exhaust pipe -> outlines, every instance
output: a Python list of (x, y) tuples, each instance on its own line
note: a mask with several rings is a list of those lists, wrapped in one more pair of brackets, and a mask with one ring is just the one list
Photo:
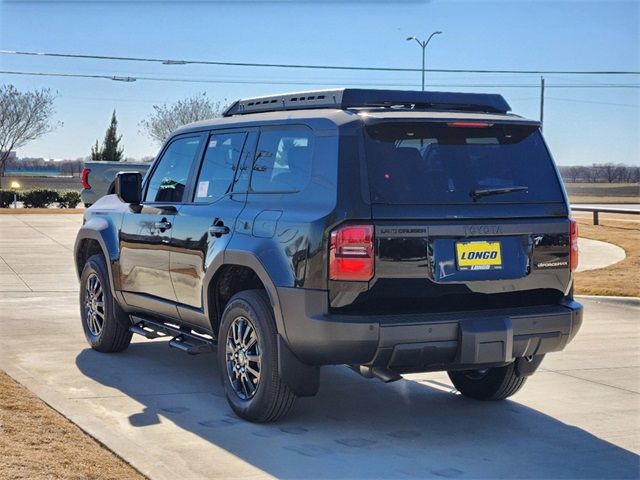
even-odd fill
[(371, 379), (372, 378), (376, 378), (386, 383), (393, 382), (402, 379), (402, 376), (396, 372), (388, 368), (382, 367), (376, 367), (361, 365), (348, 365), (348, 367), (365, 378)]

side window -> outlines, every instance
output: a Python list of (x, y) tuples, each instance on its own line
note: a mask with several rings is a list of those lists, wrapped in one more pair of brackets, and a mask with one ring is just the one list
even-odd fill
[(310, 130), (301, 128), (297, 129), (268, 130), (261, 132), (252, 171), (251, 184), (251, 190), (264, 192), (291, 191), (302, 190), (309, 182), (311, 176), (312, 148), (313, 136)]
[(246, 133), (241, 132), (233, 133), (215, 133), (210, 136), (196, 186), (194, 201), (200, 203), (208, 203), (216, 200), (223, 196), (231, 187), (237, 168), (246, 137)]
[(199, 136), (197, 137), (190, 137), (180, 138), (172, 142), (167, 148), (161, 158), (150, 179), (145, 198), (145, 202), (182, 202), (188, 179), (189, 172), (193, 161), (199, 149), (201, 140)]

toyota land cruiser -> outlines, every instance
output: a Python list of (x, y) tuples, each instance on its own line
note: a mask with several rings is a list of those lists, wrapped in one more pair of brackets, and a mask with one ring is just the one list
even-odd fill
[(580, 329), (583, 308), (573, 300), (572, 272), (578, 263), (577, 232), (562, 183), (537, 122), (509, 113), (510, 107), (502, 96), (489, 94), (344, 89), (277, 95), (233, 102), (221, 118), (184, 126), (170, 136), (144, 180), (139, 172), (120, 172), (115, 180), (115, 194), (103, 197), (87, 210), (75, 246), (82, 325), (90, 346), (101, 353), (126, 350), (134, 333), (149, 338), (168, 337), (170, 346), (191, 354), (215, 351), (228, 403), (238, 415), (255, 423), (276, 420), (290, 409), (296, 397), (315, 395), (319, 386), (319, 367), (344, 363), (366, 377), (392, 381), (410, 372), (447, 371), (457, 391), (479, 400), (503, 400), (518, 391), (548, 353), (562, 350)]

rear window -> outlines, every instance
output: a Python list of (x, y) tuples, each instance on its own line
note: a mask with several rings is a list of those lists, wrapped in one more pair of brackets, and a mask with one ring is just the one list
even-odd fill
[(535, 203), (563, 201), (562, 191), (552, 160), (536, 126), (497, 124), (478, 124), (474, 126), (455, 126), (445, 123), (426, 123), (395, 122), (373, 124), (366, 127), (365, 142), (372, 203), (397, 204)]

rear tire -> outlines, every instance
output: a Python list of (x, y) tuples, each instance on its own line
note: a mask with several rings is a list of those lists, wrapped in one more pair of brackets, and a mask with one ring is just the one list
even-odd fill
[(130, 323), (128, 316), (120, 307), (112, 296), (106, 262), (102, 255), (98, 254), (90, 257), (87, 261), (82, 272), (80, 282), (80, 307), (82, 324), (86, 339), (93, 349), (105, 353), (110, 353), (124, 351), (129, 345), (133, 334), (129, 331)]
[(464, 396), (478, 400), (503, 400), (513, 395), (522, 388), (526, 381), (526, 377), (521, 377), (517, 375), (515, 367), (517, 362), (513, 362), (507, 366), (490, 368), (478, 370), (454, 371), (449, 371), (448, 375), (456, 389)]
[(262, 290), (245, 290), (233, 296), (224, 310), (218, 337), (218, 361), (226, 398), (233, 411), (240, 417), (249, 421), (258, 423), (275, 421), (285, 415), (292, 407), (296, 397), (280, 377), (278, 367), (277, 330), (273, 313), (267, 294)]

